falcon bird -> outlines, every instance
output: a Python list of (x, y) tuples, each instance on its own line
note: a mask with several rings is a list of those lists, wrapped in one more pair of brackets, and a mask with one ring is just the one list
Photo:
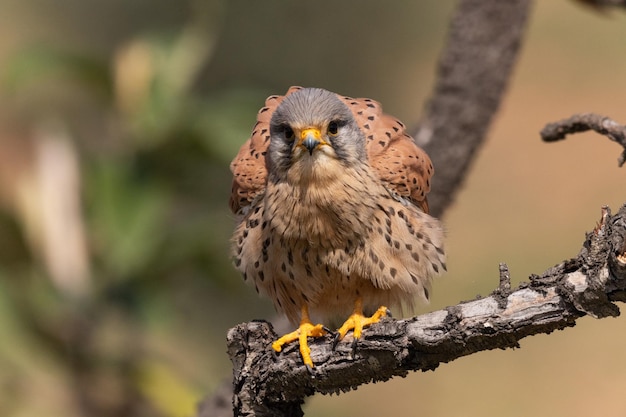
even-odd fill
[(284, 344), (298, 340), (303, 363), (310, 368), (314, 366), (306, 338), (322, 336), (326, 331), (322, 324), (313, 324), (312, 319), (348, 318), (338, 330), (340, 340), (352, 329), (356, 341), (361, 335), (363, 327), (376, 322), (388, 312), (387, 305), (411, 306), (417, 297), (428, 301), (431, 279), (445, 270), (444, 235), (440, 221), (428, 215), (427, 197), (433, 169), (430, 159), (413, 141), (400, 121), (383, 113), (380, 104), (370, 99), (354, 99), (316, 88), (291, 87), (285, 96), (270, 96), (259, 113), (253, 132), (230, 165), (234, 176), (230, 206), (239, 219), (233, 238), (234, 265), (256, 289), (270, 298), (278, 311), (283, 312), (299, 328), (272, 343), (273, 350), (280, 352)]

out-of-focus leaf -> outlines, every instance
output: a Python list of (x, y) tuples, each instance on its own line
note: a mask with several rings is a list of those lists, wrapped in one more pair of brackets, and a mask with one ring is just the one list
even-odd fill
[(88, 180), (89, 186), (87, 190), (92, 234), (95, 241), (95, 250), (106, 271), (118, 278), (127, 277), (137, 273), (152, 260), (165, 233), (163, 223), (168, 203), (166, 193), (153, 183), (138, 180), (130, 175), (126, 165), (119, 165), (111, 163), (104, 163), (91, 170), (91, 176)]
[(2, 83), (9, 92), (17, 91), (37, 82), (45, 81), (49, 82), (53, 79), (59, 77), (82, 83), (84, 87), (88, 87), (93, 93), (106, 99), (110, 98), (112, 84), (109, 69), (107, 63), (86, 55), (42, 45), (38, 45), (22, 49), (7, 59), (3, 66)]
[(239, 148), (250, 135), (256, 120), (257, 111), (264, 105), (264, 100), (270, 94), (257, 90), (243, 89), (239, 90), (235, 89), (219, 94), (197, 104), (195, 108), (195, 116), (194, 125), (201, 134), (204, 146), (213, 154), (223, 161), (230, 161), (236, 154)]
[(191, 415), (195, 415), (198, 398), (201, 398), (201, 393), (195, 390), (179, 376), (175, 374), (172, 370), (152, 361), (144, 361), (140, 366), (140, 370), (137, 381), (139, 385), (140, 389), (165, 416), (177, 417)]

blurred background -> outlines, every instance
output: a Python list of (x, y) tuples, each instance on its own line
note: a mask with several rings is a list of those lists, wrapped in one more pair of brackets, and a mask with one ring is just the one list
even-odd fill
[[(193, 416), (198, 402), (230, 377), (231, 365), (225, 352), (225, 331), (239, 322), (275, 317), (269, 302), (247, 287), (231, 266), (227, 249), (234, 221), (227, 204), (230, 187), (229, 162), (248, 135), (266, 96), (285, 92), (290, 85), (319, 86), (351, 96), (376, 98), (388, 111), (414, 127), (433, 85), (437, 60), (455, 2), (363, 1), (356, 3), (220, 0), (109, 0), (0, 0), (0, 416)], [(597, 11), (573, 1), (535, 2), (525, 44), (502, 107), (462, 192), (444, 217), (449, 236), (449, 273), (436, 283), (431, 303), (421, 313), (487, 294), (498, 284), (498, 262), (508, 262), (514, 283), (577, 254), (585, 235), (600, 217), (600, 207), (606, 203), (616, 211), (626, 199), (626, 168), (618, 169), (619, 146), (595, 134), (583, 134), (555, 144), (543, 144), (537, 134), (544, 124), (581, 112), (599, 112), (626, 124), (626, 13)], [(435, 372), (420, 373), (339, 396), (314, 396), (305, 407), (306, 416), (528, 416), (625, 415), (626, 364), (620, 359), (626, 347), (625, 319), (582, 319), (575, 328), (522, 340), (521, 349), (480, 353), (442, 366)]]

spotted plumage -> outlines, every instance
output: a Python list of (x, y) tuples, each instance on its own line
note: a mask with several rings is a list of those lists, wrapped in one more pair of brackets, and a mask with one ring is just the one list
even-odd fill
[(413, 304), (416, 298), (428, 299), (431, 279), (446, 269), (442, 227), (439, 221), (428, 215), (427, 195), (433, 170), (430, 160), (405, 131), (404, 125), (396, 119), (383, 113), (380, 104), (370, 99), (353, 99), (323, 90), (292, 87), (285, 96), (270, 96), (260, 111), (251, 137), (242, 147), (230, 166), (234, 176), (230, 207), (240, 218), (233, 237), (234, 265), (293, 322), (309, 323), (309, 312), (323, 320), (335, 317), (347, 317), (351, 312), (374, 311), (381, 305)]

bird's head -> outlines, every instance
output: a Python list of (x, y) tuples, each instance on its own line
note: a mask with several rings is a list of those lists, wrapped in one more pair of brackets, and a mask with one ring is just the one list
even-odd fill
[(333, 93), (322, 89), (312, 88), (303, 88), (287, 96), (277, 108), (272, 116), (270, 124), (270, 140), (268, 161), (274, 173), (282, 177), (290, 176), (294, 180), (330, 176), (333, 172), (363, 164), (366, 160), (365, 139), (348, 107)]

